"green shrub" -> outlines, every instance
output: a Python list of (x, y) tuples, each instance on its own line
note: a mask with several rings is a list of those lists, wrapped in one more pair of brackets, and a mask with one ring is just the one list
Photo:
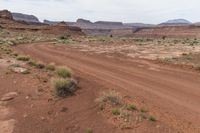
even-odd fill
[(42, 62), (38, 62), (34, 60), (29, 60), (28, 63), (30, 66), (34, 66), (35, 67), (41, 69), (45, 68), (45, 64)]
[(77, 87), (77, 82), (75, 80), (67, 79), (54, 79), (53, 82), (55, 95), (60, 97), (64, 97), (70, 95), (74, 93)]
[(46, 66), (46, 70), (54, 71), (55, 69), (55, 64), (53, 63), (51, 63)]
[(62, 78), (67, 78), (71, 77), (71, 72), (68, 68), (64, 67), (61, 67), (57, 69), (57, 75)]
[(34, 60), (29, 60), (28, 63), (30, 66), (37, 66), (37, 62)]
[(143, 107), (141, 109), (140, 107), (140, 112), (144, 113), (148, 111)]
[(156, 120), (157, 119), (153, 116), (151, 116), (150, 115), (149, 120), (155, 122)]
[(87, 133), (93, 133), (93, 130), (90, 128), (86, 128), (84, 132)]
[(127, 110), (132, 110), (130, 111), (135, 110), (137, 109), (135, 105), (131, 104), (127, 105)]
[(115, 115), (120, 115), (120, 110), (116, 108), (113, 108), (112, 110), (112, 114)]
[(30, 59), (30, 57), (28, 56), (18, 55), (16, 59), (22, 61), (29, 61)]

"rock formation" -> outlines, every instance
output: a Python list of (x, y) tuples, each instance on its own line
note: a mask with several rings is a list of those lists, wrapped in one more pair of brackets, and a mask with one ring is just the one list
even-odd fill
[(12, 14), (10, 14), (12, 13), (7, 10), (1, 10), (0, 13), (0, 18), (7, 19), (11, 19), (12, 21), (13, 17)]

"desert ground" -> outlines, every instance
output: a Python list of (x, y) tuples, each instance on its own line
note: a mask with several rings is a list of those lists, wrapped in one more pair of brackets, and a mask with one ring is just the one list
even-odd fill
[[(0, 133), (162, 133), (200, 133), (200, 39), (193, 37), (188, 38), (178, 37), (140, 37), (128, 36), (124, 37), (110, 36), (90, 36), (82, 34), (80, 30), (67, 30), (62, 33), (63, 25), (60, 27), (43, 27), (37, 26), (37, 30), (20, 28), (20, 32), (16, 27), (1, 28), (0, 33)], [(66, 85), (65, 82), (56, 86), (53, 81), (67, 81), (67, 86), (74, 90), (58, 93), (58, 86)], [(66, 69), (60, 72), (61, 67)], [(52, 32), (48, 35), (47, 30)]]

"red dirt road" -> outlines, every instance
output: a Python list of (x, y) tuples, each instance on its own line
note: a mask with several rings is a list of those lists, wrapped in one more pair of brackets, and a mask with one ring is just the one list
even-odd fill
[(107, 88), (115, 89), (134, 98), (140, 107), (141, 106), (147, 108), (151, 114), (155, 115), (158, 120), (167, 125), (178, 132), (193, 132), (197, 133), (200, 132), (200, 75), (198, 72), (194, 72), (177, 68), (173, 68), (168, 66), (164, 66), (159, 64), (155, 64), (150, 61), (139, 59), (133, 59), (124, 57), (120, 57), (116, 58), (118, 56), (108, 57), (102, 54), (90, 53), (82, 52), (77, 49), (74, 49), (69, 46), (60, 46), (48, 45), (48, 43), (44, 43), (40, 44), (36, 44), (20, 45), (16, 47), (16, 50), (30, 55), (35, 58), (45, 62), (54, 62), (59, 65), (65, 65), (71, 68), (75, 74), (83, 78), (89, 79), (92, 83), (94, 81), (103, 86)]

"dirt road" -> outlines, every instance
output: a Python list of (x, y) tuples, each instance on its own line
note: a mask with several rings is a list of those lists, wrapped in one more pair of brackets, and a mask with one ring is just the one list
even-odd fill
[(69, 46), (60, 46), (48, 45), (48, 43), (41, 43), (43, 44), (38, 44), (20, 45), (16, 47), (16, 50), (30, 55), (35, 58), (45, 62), (54, 62), (59, 65), (65, 65), (69, 67), (78, 75), (82, 78), (87, 78), (92, 82), (94, 81), (108, 88), (112, 88), (117, 89), (121, 92), (126, 94), (129, 96), (134, 97), (138, 104), (144, 106), (161, 121), (173, 128), (181, 132), (200, 132), (200, 75), (198, 72), (194, 72), (177, 68), (173, 68), (168, 66), (164, 66), (159, 64), (155, 64), (150, 61), (139, 59), (120, 57), (116, 55), (112, 57), (100, 54), (82, 52)]

